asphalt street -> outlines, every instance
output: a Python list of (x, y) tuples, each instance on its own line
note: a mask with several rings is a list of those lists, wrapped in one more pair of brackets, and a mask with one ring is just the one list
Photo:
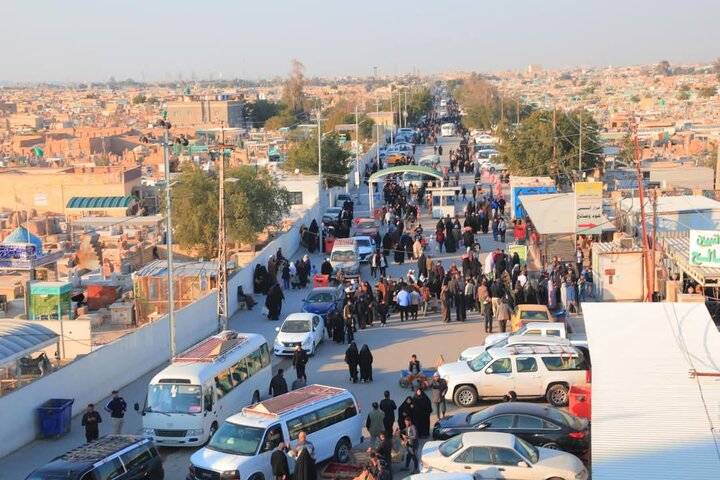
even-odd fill
[[(440, 357), (453, 362), (464, 348), (483, 343), (485, 335), (479, 313), (470, 312), (466, 323), (442, 323), (437, 312), (412, 322), (400, 323), (398, 313), (390, 317), (386, 328), (375, 327), (359, 331), (355, 338), (358, 348), (367, 343), (374, 356), (373, 383), (351, 384), (344, 360), (346, 346), (327, 341), (320, 345), (307, 366), (308, 382), (348, 388), (357, 396), (365, 416), (373, 401), (381, 400), (384, 389), (390, 390), (391, 396), (399, 405), (411, 391), (401, 388), (398, 383), (400, 370), (406, 368), (411, 354), (417, 354), (424, 367), (432, 367)], [(62, 453), (84, 442), (80, 419), (75, 418), (71, 432), (59, 440), (37, 440), (0, 460), (0, 479), (15, 480), (23, 479), (34, 469)], [(271, 347), (280, 322), (269, 321), (260, 311), (264, 297), (256, 297), (260, 304), (251, 311), (240, 311), (230, 319), (230, 328), (242, 332), (263, 333)], [(196, 449), (162, 448), (167, 480), (182, 479), (186, 477), (190, 456)], [(149, 380), (156, 370), (140, 377), (130, 385), (119, 386), (129, 405), (143, 402)], [(281, 318), (291, 313), (300, 311), (302, 300), (311, 289), (286, 291)], [(355, 217), (369, 216), (367, 187), (363, 186), (356, 192)], [(125, 430), (128, 434), (138, 432), (141, 427), (141, 416), (132, 411), (126, 415)], [(409, 268), (416, 268), (415, 260), (401, 265), (390, 264), (388, 271), (394, 277), (404, 276)], [(288, 360), (275, 357), (274, 372), (282, 365), (287, 371), (286, 377), (289, 384), (296, 377)], [(440, 139), (444, 150), (443, 165), (447, 165), (449, 149), (457, 147), (459, 137)], [(505, 245), (493, 242), (490, 234), (479, 238), (484, 253)], [(434, 254), (435, 258), (441, 260), (447, 269), (452, 261), (459, 261), (462, 251), (455, 254)], [(426, 232), (432, 232), (436, 222), (425, 213), (420, 220)], [(419, 145), (416, 158), (432, 153), (432, 147)], [(465, 174), (460, 181), (470, 189), (472, 185), (472, 174)], [(323, 256), (317, 254), (311, 255), (312, 262), (319, 268)], [(362, 268), (362, 279), (370, 279), (369, 267), (365, 264)], [(108, 422), (101, 425), (101, 435), (110, 429)], [(295, 257), (299, 258), (306, 253), (302, 248)], [(457, 408), (449, 404), (449, 413), (455, 412)]]

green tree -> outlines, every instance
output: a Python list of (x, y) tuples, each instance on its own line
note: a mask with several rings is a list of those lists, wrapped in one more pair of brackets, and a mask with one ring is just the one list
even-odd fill
[(288, 111), (286, 110), (278, 115), (273, 116), (266, 120), (263, 127), (267, 130), (277, 130), (284, 127), (290, 127), (296, 123), (295, 117)]
[(629, 164), (633, 164), (635, 157), (635, 147), (634, 136), (628, 133), (622, 140), (619, 146), (620, 150), (618, 157), (619, 160), (625, 163)]
[(142, 94), (138, 94), (132, 98), (132, 104), (135, 105), (144, 103), (148, 100), (147, 99), (146, 95)]
[[(556, 127), (553, 129), (553, 113), (549, 111), (535, 111), (525, 118), (517, 128), (513, 129), (506, 128), (501, 131), (502, 142), (499, 146), (502, 161), (507, 165), (513, 174), (530, 176), (547, 175), (553, 176), (560, 182), (572, 178), (572, 172), (577, 170), (580, 150), (580, 129), (582, 120), (582, 169), (587, 170), (601, 166), (602, 160), (602, 147), (598, 137), (598, 125), (588, 112), (581, 110), (570, 112), (558, 112)], [(553, 160), (554, 146), (558, 150)]]
[(271, 102), (264, 100), (258, 100), (254, 102), (250, 102), (245, 105), (245, 116), (248, 121), (251, 122), (254, 127), (262, 127), (269, 118), (283, 114), (287, 108), (285, 105)]
[[(238, 179), (233, 182), (226, 182), (226, 232), (228, 241), (239, 241), (252, 244), (259, 233), (269, 226), (278, 224), (289, 211), (290, 206), (289, 193), (283, 188), (264, 170), (257, 172), (251, 167), (237, 167), (226, 171), (226, 178)], [(181, 247), (195, 251), (198, 256), (208, 258), (213, 256), (217, 253), (219, 196), (218, 178), (195, 166), (184, 167), (177, 185), (172, 188), (172, 207), (174, 223), (174, 238)]]
[[(345, 177), (351, 169), (348, 152), (341, 147), (335, 134), (327, 134), (322, 141), (322, 165), (323, 177), (328, 187), (343, 186), (348, 182)], [(290, 147), (285, 168), (288, 172), (297, 169), (302, 173), (311, 175), (317, 174), (318, 166), (317, 136), (313, 135), (295, 143)]]
[(299, 61), (293, 58), (291, 72), (290, 76), (285, 84), (283, 91), (283, 102), (290, 108), (292, 112), (298, 112), (304, 110), (306, 99), (304, 91), (305, 80), (304, 75), (305, 66)]
[(668, 76), (672, 75), (672, 70), (670, 64), (667, 60), (661, 60), (656, 66), (656, 72), (661, 75)]
[(428, 88), (424, 88), (416, 93), (411, 94), (408, 98), (407, 113), (408, 111), (408, 123), (413, 123), (418, 121), (422, 115), (424, 115), (430, 112), (433, 106), (433, 98)]
[(517, 121), (518, 113), (520, 120), (528, 116), (532, 109), (529, 105), (523, 104), (518, 98), (508, 97), (501, 94), (494, 85), (481, 75), (473, 73), (470, 77), (457, 86), (454, 92), (454, 96), (467, 112), (463, 122), (467, 128), (492, 129), (504, 120), (512, 122)]

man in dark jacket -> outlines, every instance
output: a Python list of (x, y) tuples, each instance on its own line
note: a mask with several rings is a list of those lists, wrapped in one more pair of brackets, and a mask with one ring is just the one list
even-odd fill
[(327, 275), (331, 276), (333, 272), (333, 268), (329, 258), (325, 258), (325, 259), (321, 265), (321, 274), (323, 275)]
[(288, 392), (288, 386), (283, 374), (284, 374), (284, 369), (279, 369), (277, 374), (271, 380), (268, 394), (274, 397)]
[(82, 415), (81, 425), (85, 427), (86, 442), (90, 442), (99, 438), (99, 425), (102, 421), (100, 414), (94, 410), (94, 404), (88, 404), (86, 412)]
[(307, 383), (307, 377), (305, 371), (305, 367), (308, 361), (308, 356), (304, 349), (303, 349), (301, 345), (297, 345), (295, 351), (293, 355), (293, 365), (296, 371), (296, 379), (302, 379)]
[(287, 456), (285, 452), (285, 443), (280, 442), (271, 456), (271, 464), (274, 480), (287, 480), (290, 476)]
[(382, 410), (384, 414), (384, 421), (385, 431), (388, 436), (392, 435), (393, 427), (395, 420), (395, 410), (397, 410), (397, 407), (395, 403), (390, 397), (390, 393), (387, 389), (384, 393), (384, 399), (380, 401), (379, 406), (380, 410)]
[(122, 429), (124, 421), (124, 417), (127, 407), (126, 401), (119, 394), (118, 390), (113, 390), (111, 400), (105, 405), (105, 410), (111, 414), (111, 418), (113, 425), (113, 433), (118, 434), (122, 433)]

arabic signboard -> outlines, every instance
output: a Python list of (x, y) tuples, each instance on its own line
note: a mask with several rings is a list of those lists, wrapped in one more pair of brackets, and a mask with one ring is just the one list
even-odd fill
[(14, 259), (19, 260), (32, 260), (38, 257), (35, 245), (21, 243), (19, 244), (0, 244), (0, 260)]
[(598, 234), (602, 233), (602, 206), (603, 182), (577, 182), (575, 185), (575, 232), (582, 234)]
[[(0, 254), (0, 270), (29, 270), (58, 261), (64, 257), (64, 252), (58, 251), (35, 258), (23, 258), (3, 257)], [(0, 252), (2, 249), (0, 245)]]
[(710, 230), (691, 230), (689, 237), (689, 254), (690, 264), (694, 266), (710, 268), (720, 268), (720, 231)]
[(525, 266), (527, 263), (527, 254), (528, 250), (526, 245), (508, 245), (508, 253), (511, 258), (513, 257), (514, 253), (518, 253), (520, 261), (520, 266)]

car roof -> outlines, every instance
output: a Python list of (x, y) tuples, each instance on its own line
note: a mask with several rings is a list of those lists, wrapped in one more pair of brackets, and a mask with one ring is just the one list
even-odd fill
[(565, 324), (562, 322), (529, 322), (524, 325), (526, 329), (536, 328), (547, 329), (559, 328), (563, 328)]
[(515, 442), (515, 437), (513, 434), (496, 432), (467, 432), (462, 434), (462, 442), (464, 446), (492, 446), (499, 447), (514, 448)]
[(511, 335), (508, 339), (507, 345), (523, 344), (548, 345), (572, 345), (568, 339), (557, 336), (550, 336), (530, 334), (528, 335)]
[(312, 289), (310, 293), (322, 293), (326, 292), (333, 293), (337, 292), (339, 290), (335, 287), (317, 287)]
[(317, 316), (317, 314), (309, 313), (291, 313), (286, 317), (284, 321), (293, 320), (312, 320), (313, 317)]
[(571, 345), (552, 343), (542, 345), (535, 345), (527, 344), (509, 345), (505, 347), (490, 347), (487, 351), (491, 352), (491, 356), (494, 358), (509, 356), (552, 355), (567, 355), (582, 356), (581, 352)]
[(371, 237), (366, 235), (356, 235), (353, 237), (359, 240), (364, 240), (371, 241)]
[(552, 407), (542, 405), (528, 402), (506, 402), (502, 403), (499, 403), (481, 410), (479, 411), (484, 411), (492, 409), (491, 415), (510, 414), (527, 414), (547, 417), (547, 413)]

